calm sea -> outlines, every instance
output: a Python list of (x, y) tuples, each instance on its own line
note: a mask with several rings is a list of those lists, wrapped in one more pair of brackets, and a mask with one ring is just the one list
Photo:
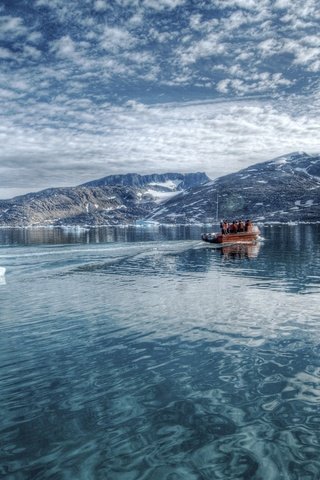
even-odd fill
[(263, 242), (256, 246), (216, 249), (200, 241), (201, 227), (118, 228), (84, 230), (42, 229), (0, 229), (0, 267), (6, 267), (6, 275), (0, 278), (0, 478), (14, 480), (221, 480), (243, 479), (258, 480), (320, 480), (320, 225), (276, 226), (262, 228)]

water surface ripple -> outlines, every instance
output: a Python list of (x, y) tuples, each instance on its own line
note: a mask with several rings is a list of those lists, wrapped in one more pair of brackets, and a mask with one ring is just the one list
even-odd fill
[(82, 232), (67, 239), (56, 232), (28, 233), (0, 231), (0, 265), (6, 267), (7, 273), (0, 287), (0, 357), (1, 361), (0, 392), (0, 477), (9, 480), (70, 480), (178, 480), (219, 479), (318, 480), (320, 469), (320, 363), (319, 320), (320, 266), (319, 225), (264, 227), (264, 242), (253, 248), (240, 247), (218, 250), (199, 242), (199, 229), (164, 229), (148, 232), (129, 230)]

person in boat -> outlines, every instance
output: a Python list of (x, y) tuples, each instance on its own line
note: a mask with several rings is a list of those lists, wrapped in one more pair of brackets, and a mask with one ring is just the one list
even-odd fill
[(245, 225), (243, 221), (241, 219), (238, 223), (238, 232), (244, 232), (245, 230)]
[(222, 234), (226, 234), (229, 233), (229, 225), (227, 221), (225, 219), (224, 221), (223, 219), (222, 224), (221, 230)]
[(253, 225), (250, 219), (247, 219), (245, 225), (245, 231), (247, 232), (251, 232), (252, 230)]
[(237, 233), (238, 227), (237, 228), (237, 224), (234, 220), (230, 227), (230, 233)]

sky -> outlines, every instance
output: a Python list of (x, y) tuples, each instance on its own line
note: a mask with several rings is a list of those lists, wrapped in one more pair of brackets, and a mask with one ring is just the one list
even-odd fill
[(205, 172), (212, 178), (237, 171), (250, 165), (295, 151), (304, 151), (310, 154), (320, 152), (320, 12), (318, 0), (0, 0), (0, 199), (55, 186), (71, 186), (112, 174), (124, 173)]

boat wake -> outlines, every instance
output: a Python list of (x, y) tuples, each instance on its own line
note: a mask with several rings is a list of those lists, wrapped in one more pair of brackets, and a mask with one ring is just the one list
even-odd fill
[[(177, 255), (187, 250), (192, 250), (199, 244), (199, 240), (191, 241), (177, 241), (142, 242), (136, 243), (115, 243), (102, 245), (82, 246), (71, 247), (63, 246), (52, 246), (44, 248), (36, 248), (26, 253), (20, 250), (14, 253), (10, 252), (0, 255), (0, 259), (7, 261), (9, 260), (13, 271), (17, 274), (25, 272), (29, 275), (36, 274), (47, 275), (49, 271), (52, 273), (57, 272), (65, 274), (72, 272), (83, 271), (104, 270), (120, 264), (125, 264), (129, 262), (133, 262), (139, 265), (145, 261), (163, 256)], [(5, 267), (0, 267), (0, 280), (5, 278)]]

